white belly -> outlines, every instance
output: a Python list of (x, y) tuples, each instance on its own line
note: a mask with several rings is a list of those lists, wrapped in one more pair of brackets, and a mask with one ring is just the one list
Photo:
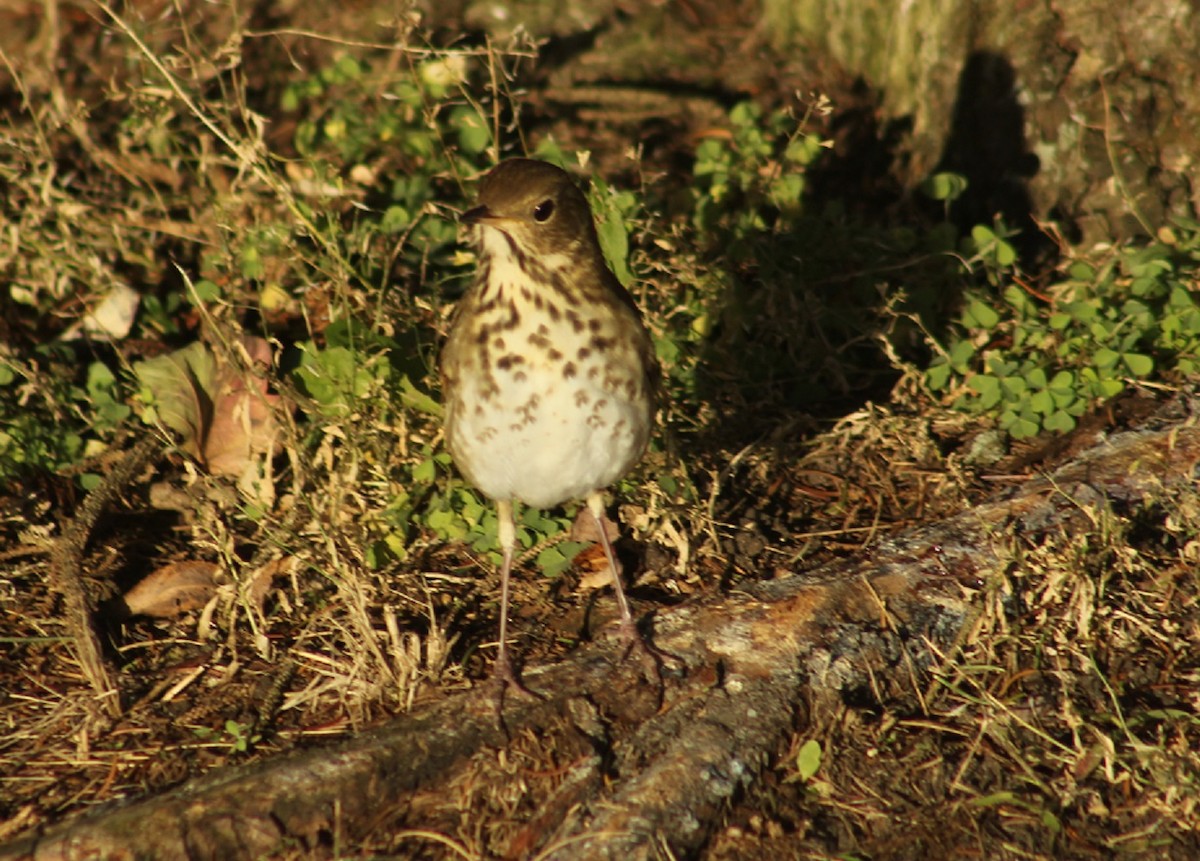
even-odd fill
[(484, 396), (484, 387), (464, 381), (460, 411), (450, 423), (449, 447), (460, 469), (475, 486), (492, 499), (516, 500), (544, 509), (607, 487), (631, 468), (643, 452), (648, 436), (648, 406), (644, 397), (634, 400), (602, 386), (603, 372), (587, 376), (593, 366), (580, 366), (570, 378), (560, 371), (547, 375), (514, 369), (496, 371), (494, 381), (498, 391), (491, 390), (488, 405), (502, 400), (507, 409), (477, 408)]

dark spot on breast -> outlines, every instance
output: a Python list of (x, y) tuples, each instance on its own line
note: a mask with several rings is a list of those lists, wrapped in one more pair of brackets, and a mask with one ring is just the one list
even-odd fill
[(497, 350), (504, 350), (506, 345), (504, 339), (501, 337), (497, 337), (493, 342), (492, 346)]
[(565, 379), (570, 379), (576, 376), (577, 372), (576, 365), (572, 362), (567, 362), (563, 368), (563, 375)]
[(570, 292), (567, 288), (566, 282), (560, 270), (554, 270), (547, 273), (548, 277), (543, 279), (544, 283), (548, 283), (553, 291), (565, 298), (570, 299)]
[(577, 352), (577, 356), (578, 360), (583, 361), (587, 359), (591, 355), (591, 350), (587, 347), (581, 347)]
[(590, 331), (594, 333), (598, 333), (601, 328), (601, 322), (597, 319), (594, 318), (589, 320), (587, 325)]
[(602, 352), (615, 344), (615, 339), (611, 338), (606, 338), (598, 335), (594, 335), (589, 342), (594, 349)]
[(525, 254), (512, 237), (505, 233), (501, 233), (508, 245), (510, 254), (518, 266), (523, 270), (528, 271), (526, 264), (527, 259)]
[(548, 358), (552, 361), (558, 361), (563, 358), (563, 354), (558, 350), (553, 348), (549, 348), (547, 352)]
[(557, 322), (561, 317), (561, 313), (559, 309), (553, 302), (547, 304), (546, 310), (551, 320)]
[(499, 369), (506, 371), (513, 367), (524, 363), (524, 357), (518, 354), (509, 354), (500, 358), (496, 364)]

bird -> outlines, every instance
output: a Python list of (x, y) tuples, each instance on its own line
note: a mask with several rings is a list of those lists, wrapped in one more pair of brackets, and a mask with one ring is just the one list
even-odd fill
[(513, 157), (498, 164), (481, 178), (475, 205), (461, 214), (460, 221), (471, 227), (478, 257), (474, 279), (455, 309), (440, 359), (444, 410), (444, 438), (452, 460), (465, 480), (495, 503), (501, 553), (499, 643), (493, 674), (498, 684), (500, 710), (506, 686), (531, 695), (514, 673), (508, 646), (510, 588), (516, 540), (514, 508), (518, 503), (543, 510), (582, 499), (596, 523), (620, 613), (620, 632), (627, 643), (644, 645), (630, 610), (608, 532), (603, 490), (627, 474), (645, 453), (654, 423), (657, 364), (652, 342), (636, 303), (605, 262), (588, 200), (566, 171), (545, 161)]

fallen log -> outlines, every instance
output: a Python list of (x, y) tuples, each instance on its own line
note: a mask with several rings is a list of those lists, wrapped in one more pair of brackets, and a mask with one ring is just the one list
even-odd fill
[(1031, 478), (979, 507), (882, 541), (847, 559), (807, 572), (656, 613), (652, 641), (671, 659), (662, 685), (634, 657), (622, 656), (616, 638), (603, 638), (552, 666), (527, 669), (524, 681), (544, 699), (507, 698), (503, 726), (498, 726), (491, 696), (478, 690), (462, 693), (333, 747), (310, 750), (201, 778), (159, 796), (95, 812), (0, 848), (0, 858), (253, 858), (289, 846), (330, 846), (377, 830), (421, 826), (422, 799), (450, 783), (472, 760), (511, 748), (517, 739), (551, 745), (566, 763), (555, 788), (523, 828), (490, 850), (506, 857), (633, 859), (657, 857), (664, 846), (680, 857), (695, 852), (709, 838), (720, 811), (761, 773), (786, 737), (814, 712), (850, 700), (919, 702), (931, 669), (949, 659), (979, 608), (979, 591), (1012, 564), (1016, 548), (1066, 541), (1091, 529), (1099, 513), (1149, 506), (1194, 483), (1200, 455), (1200, 431), (1192, 417), (1195, 401), (1180, 399), (1141, 430), (1094, 438), (1092, 445), (1049, 475)]

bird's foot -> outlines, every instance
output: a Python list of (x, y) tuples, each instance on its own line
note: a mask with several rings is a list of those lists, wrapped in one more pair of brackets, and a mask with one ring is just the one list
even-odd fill
[(651, 643), (639, 630), (635, 621), (631, 617), (621, 621), (619, 634), (625, 646), (622, 658), (628, 657), (636, 651), (647, 673), (646, 679), (656, 681), (661, 686), (664, 682), (664, 674), (678, 677), (684, 675), (687, 665), (678, 657), (663, 651)]
[(531, 700), (543, 700), (544, 697), (523, 684), (518, 677), (508, 657), (505, 655), (497, 659), (493, 672), (492, 683), (494, 688), (495, 704), (497, 719), (502, 729), (504, 728), (503, 719), (504, 698), (507, 691), (511, 690), (518, 697)]

